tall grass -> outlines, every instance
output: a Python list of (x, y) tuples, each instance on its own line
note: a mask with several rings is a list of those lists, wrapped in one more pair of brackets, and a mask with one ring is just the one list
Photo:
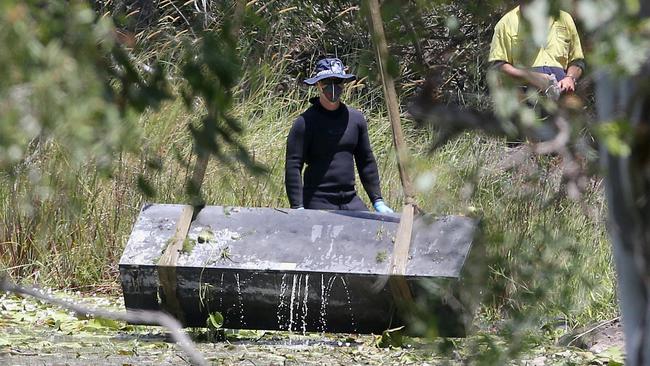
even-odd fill
[[(495, 163), (510, 153), (500, 141), (469, 133), (463, 135), (432, 155), (427, 154), (428, 143), (435, 132), (416, 128), (405, 120), (406, 137), (412, 154), (411, 168), (419, 193), (417, 199), (424, 211), (436, 214), (474, 214), (483, 218), (490, 276), (486, 281), (485, 316), (499, 317), (506, 313), (535, 310), (549, 318), (560, 316), (576, 324), (615, 315), (614, 279), (604, 222), (604, 205), (598, 180), (580, 203), (553, 197), (559, 182), (553, 176), (553, 158), (531, 160), (537, 168), (532, 176), (519, 170), (501, 171)], [(184, 184), (190, 171), (187, 162), (192, 158), (192, 145), (186, 124), (198, 121), (199, 116), (188, 113), (181, 99), (177, 98), (142, 116), (137, 133), (142, 134), (142, 144), (139, 149), (117, 155), (110, 178), (98, 173), (93, 161), (76, 168), (60, 158), (61, 146), (49, 145), (42, 148), (31, 162), (40, 166), (50, 182), (59, 182), (46, 200), (31, 199), (29, 169), (23, 169), (14, 177), (0, 176), (0, 267), (15, 278), (54, 286), (80, 287), (117, 282), (117, 264), (135, 218), (145, 199), (135, 183), (138, 174), (147, 175), (156, 191), (155, 202), (185, 203)], [(208, 204), (266, 207), (284, 207), (288, 206), (283, 183), (285, 140), (292, 122), (307, 106), (309, 91), (298, 85), (287, 84), (278, 70), (267, 67), (242, 78), (240, 99), (231, 112), (248, 130), (242, 140), (256, 161), (268, 167), (267, 176), (254, 176), (243, 166), (235, 164), (231, 167), (211, 161), (203, 188)], [(392, 148), (389, 124), (382, 103), (366, 96), (377, 92), (374, 87), (361, 82), (347, 91), (346, 102), (364, 112), (368, 118), (370, 138), (378, 161), (384, 197), (394, 209), (401, 206), (402, 193)], [(158, 159), (164, 167), (159, 171), (147, 169), (147, 160)], [(26, 211), (25, 200), (34, 208)]]

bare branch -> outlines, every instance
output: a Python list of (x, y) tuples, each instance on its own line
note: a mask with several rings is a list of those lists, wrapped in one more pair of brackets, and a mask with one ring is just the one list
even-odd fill
[(539, 142), (534, 145), (534, 152), (538, 154), (545, 154), (558, 153), (564, 151), (569, 142), (571, 129), (567, 121), (562, 115), (559, 114), (555, 116), (554, 121), (555, 124), (558, 129), (556, 136), (551, 140), (547, 141)]
[(32, 287), (24, 287), (11, 282), (3, 276), (0, 279), (0, 291), (10, 292), (23, 295), (27, 295), (72, 311), (79, 317), (86, 317), (103, 318), (130, 323), (134, 323), (150, 325), (157, 325), (165, 327), (170, 331), (172, 339), (176, 342), (183, 351), (189, 355), (192, 364), (202, 366), (207, 364), (203, 356), (195, 347), (191, 340), (183, 330), (181, 324), (175, 319), (166, 313), (158, 311), (128, 310), (124, 313), (95, 309), (91, 309), (56, 298), (40, 291), (36, 288)]
[(409, 114), (420, 125), (430, 125), (435, 127), (437, 135), (431, 146), (431, 153), (463, 132), (470, 130), (481, 131), (490, 135), (513, 138), (519, 141), (529, 141), (531, 146), (500, 164), (505, 169), (509, 169), (522, 163), (534, 154), (538, 155), (555, 154), (561, 157), (562, 182), (568, 197), (574, 200), (580, 199), (587, 174), (580, 163), (581, 159), (571, 146), (571, 135), (572, 129), (565, 116), (567, 112), (562, 104), (539, 126), (530, 126), (520, 120), (518, 115), (513, 115), (511, 120), (503, 120), (490, 111), (485, 111), (448, 104), (442, 100), (441, 87), (441, 74), (435, 70), (427, 78), (421, 90), (413, 100), (409, 108)]

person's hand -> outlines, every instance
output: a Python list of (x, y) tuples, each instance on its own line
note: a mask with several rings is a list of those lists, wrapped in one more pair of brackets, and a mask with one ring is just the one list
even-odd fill
[(529, 71), (529, 82), (540, 90), (544, 91), (555, 83), (556, 83), (555, 75)]
[(373, 206), (378, 213), (392, 213), (394, 212), (391, 208), (386, 205), (384, 201), (380, 199), (380, 200), (375, 201), (373, 204)]
[(574, 92), (575, 90), (575, 79), (569, 76), (565, 76), (559, 83), (560, 91), (563, 93), (570, 92)]

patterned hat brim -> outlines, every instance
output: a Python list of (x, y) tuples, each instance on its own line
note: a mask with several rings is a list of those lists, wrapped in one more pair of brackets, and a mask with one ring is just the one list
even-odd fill
[(324, 79), (333, 78), (337, 78), (346, 80), (346, 82), (352, 81), (356, 79), (356, 76), (353, 74), (321, 74), (323, 75), (318, 75), (308, 79), (304, 79), (304, 83), (310, 85), (314, 85), (319, 81)]

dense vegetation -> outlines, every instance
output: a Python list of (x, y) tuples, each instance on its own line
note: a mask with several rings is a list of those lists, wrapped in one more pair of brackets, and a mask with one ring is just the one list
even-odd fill
[[(0, 53), (0, 145), (0, 270), (19, 280), (70, 288), (113, 287), (117, 280), (117, 264), (134, 219), (144, 201), (187, 202), (186, 183), (197, 144), (187, 126), (200, 130), (210, 118), (234, 137), (232, 143), (215, 133), (219, 151), (210, 164), (203, 189), (206, 202), (224, 205), (287, 207), (283, 178), (284, 142), (292, 119), (304, 109), (310, 91), (300, 84), (320, 55), (338, 54), (360, 78), (346, 90), (345, 101), (365, 112), (369, 120), (370, 137), (379, 165), (385, 199), (396, 208), (401, 204), (401, 189), (392, 151), (390, 132), (363, 10), (348, 1), (304, 2), (284, 1), (249, 2), (236, 44), (225, 41), (235, 5), (209, 2), (138, 1), (133, 3), (93, 1), (94, 11), (78, 2), (57, 6), (33, 6), (10, 1), (0, 5), (0, 48), (12, 51)], [(601, 180), (593, 179), (579, 203), (563, 196), (556, 156), (538, 157), (510, 170), (500, 163), (513, 153), (499, 139), (469, 132), (430, 155), (427, 148), (436, 130), (417, 128), (406, 117), (403, 121), (411, 153), (419, 204), (424, 210), (438, 215), (456, 213), (482, 216), (490, 274), (481, 318), (490, 322), (503, 319), (515, 320), (503, 328), (512, 332), (524, 323), (536, 328), (560, 321), (572, 326), (614, 317), (617, 313), (609, 244), (606, 238)], [(449, 103), (488, 109), (485, 59), (494, 22), (507, 6), (469, 3), (422, 5), (385, 1), (384, 14), (403, 106), (431, 69), (444, 75), (443, 94)], [(210, 89), (195, 81), (198, 74), (233, 91), (211, 98)], [(219, 67), (231, 67), (233, 78), (228, 85)]]

